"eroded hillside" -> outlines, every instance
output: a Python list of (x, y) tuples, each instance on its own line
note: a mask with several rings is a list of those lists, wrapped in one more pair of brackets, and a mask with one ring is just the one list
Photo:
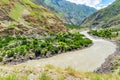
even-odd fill
[(51, 32), (65, 32), (66, 30), (66, 29), (63, 24), (62, 21), (51, 12), (45, 8), (41, 6), (39, 6), (33, 3), (29, 0), (2, 0), (0, 3), (0, 34), (3, 35), (24, 35), (22, 34), (26, 35), (30, 35), (30, 36), (34, 34), (39, 34)]

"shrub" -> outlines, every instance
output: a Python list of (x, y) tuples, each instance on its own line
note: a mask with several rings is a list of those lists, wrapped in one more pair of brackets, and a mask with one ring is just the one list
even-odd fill
[(0, 62), (2, 62), (3, 61), (3, 57), (1, 55), (0, 57)]
[(55, 46), (52, 45), (54, 44), (49, 44), (47, 48), (49, 49), (47, 50), (53, 53), (57, 52), (57, 47)]
[(46, 73), (42, 73), (39, 79), (40, 80), (52, 80), (50, 76), (49, 77)]
[(44, 55), (48, 52), (48, 49), (44, 48), (41, 50), (41, 54)]
[(6, 78), (5, 76), (3, 80), (17, 80), (17, 76), (15, 75), (7, 75)]
[(105, 29), (103, 30), (90, 30), (89, 33), (96, 36), (100, 37), (109, 38), (110, 39), (114, 37), (117, 37), (119, 35), (116, 33), (117, 34), (113, 33), (112, 34), (112, 29)]
[(35, 56), (46, 55), (46, 53), (50, 52), (54, 54), (61, 53), (59, 52), (69, 51), (73, 49), (77, 49), (83, 47), (87, 47), (90, 43), (91, 45), (92, 41), (86, 38), (85, 39), (83, 34), (82, 36), (80, 33), (60, 33), (56, 34), (42, 35), (45, 37), (41, 39), (33, 38), (19, 36), (13, 37), (10, 36), (0, 37), (0, 49), (1, 47), (0, 52), (1, 52), (3, 57), (6, 55), (9, 57), (7, 58), (13, 57), (15, 53), (16, 54), (17, 54), (21, 56), (26, 56), (27, 54), (27, 53), (31, 52), (35, 54)]
[(9, 57), (13, 57), (14, 56), (14, 52), (12, 50), (8, 50), (7, 53), (8, 58)]
[(57, 80), (66, 80), (64, 76), (65, 75), (61, 75), (57, 77)]

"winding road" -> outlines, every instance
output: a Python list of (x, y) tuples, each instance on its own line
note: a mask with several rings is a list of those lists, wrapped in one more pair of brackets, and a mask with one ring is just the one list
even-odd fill
[(86, 32), (88, 31), (80, 32), (83, 34), (87, 37), (91, 39), (92, 41), (93, 39), (93, 45), (90, 47), (80, 50), (69, 52), (68, 52), (61, 54), (48, 58), (36, 60), (31, 60), (24, 63), (19, 64), (17, 65), (22, 65), (35, 66), (42, 67), (48, 64), (55, 65), (53, 66), (59, 67), (64, 69), (65, 68), (70, 67), (76, 69), (74, 70), (78, 70), (82, 72), (92, 72), (98, 68), (99, 67), (104, 63), (106, 58), (110, 55), (114, 53), (116, 50), (117, 46), (113, 43), (109, 41), (102, 39), (97, 39), (91, 36)]

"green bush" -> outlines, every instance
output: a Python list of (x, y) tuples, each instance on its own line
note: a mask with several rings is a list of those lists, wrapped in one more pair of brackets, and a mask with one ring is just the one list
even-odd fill
[(3, 57), (1, 55), (0, 57), (0, 62), (2, 62), (3, 61)]
[(8, 58), (9, 57), (13, 57), (14, 56), (14, 52), (12, 50), (8, 50), (7, 53)]
[(46, 73), (42, 73), (39, 79), (40, 80), (52, 80), (50, 76), (49, 77)]
[(52, 54), (56, 54), (61, 52), (70, 51), (76, 49), (78, 49), (82, 47), (86, 47), (92, 43), (92, 41), (90, 39), (86, 38), (85, 39), (83, 34), (82, 36), (80, 33), (60, 33), (56, 34), (49, 34), (49, 36), (47, 35), (43, 35), (42, 41), (41, 39), (39, 39), (35, 38), (18, 36), (14, 37), (9, 36), (1, 37), (0, 38), (0, 53), (1, 51), (3, 58), (6, 54), (8, 57), (8, 58), (12, 57), (16, 54), (20, 56), (24, 56), (23, 57), (27, 55), (28, 53), (28, 56), (30, 52), (34, 53), (36, 57), (40, 56), (45, 55), (49, 52)]
[(44, 55), (48, 52), (48, 49), (44, 48), (41, 50), (41, 54)]
[(15, 75), (8, 75), (4, 77), (5, 78), (0, 80), (17, 80), (17, 76)]
[(89, 33), (96, 36), (100, 37), (109, 38), (110, 39), (118, 36), (118, 33), (113, 33), (114, 30), (110, 29), (106, 29), (102, 30), (90, 30)]

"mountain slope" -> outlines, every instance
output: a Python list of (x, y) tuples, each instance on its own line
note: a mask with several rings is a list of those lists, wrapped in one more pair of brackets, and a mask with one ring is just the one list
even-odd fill
[(108, 27), (117, 26), (117, 28), (120, 24), (120, 7), (119, 3), (120, 5), (120, 0), (116, 0), (116, 1), (112, 3), (112, 4), (105, 8), (101, 10), (100, 10), (97, 12), (93, 14), (84, 20), (81, 25), (91, 27)]
[(45, 8), (41, 6), (39, 6), (33, 3), (29, 0), (2, 0), (0, 3), (0, 34), (7, 35), (19, 35), (17, 34), (21, 35), (23, 34), (25, 35), (29, 35), (45, 33), (52, 32), (65, 32), (66, 30), (66, 29), (63, 24), (62, 21), (51, 12)]
[(52, 11), (56, 13), (57, 16), (63, 19), (66, 24), (66, 22), (70, 24), (75, 24), (79, 25), (83, 19), (87, 17), (91, 14), (96, 11), (96, 9), (83, 5), (78, 5), (74, 3), (68, 2), (70, 1), (62, 0), (32, 0), (35, 2), (43, 5), (48, 8)]

